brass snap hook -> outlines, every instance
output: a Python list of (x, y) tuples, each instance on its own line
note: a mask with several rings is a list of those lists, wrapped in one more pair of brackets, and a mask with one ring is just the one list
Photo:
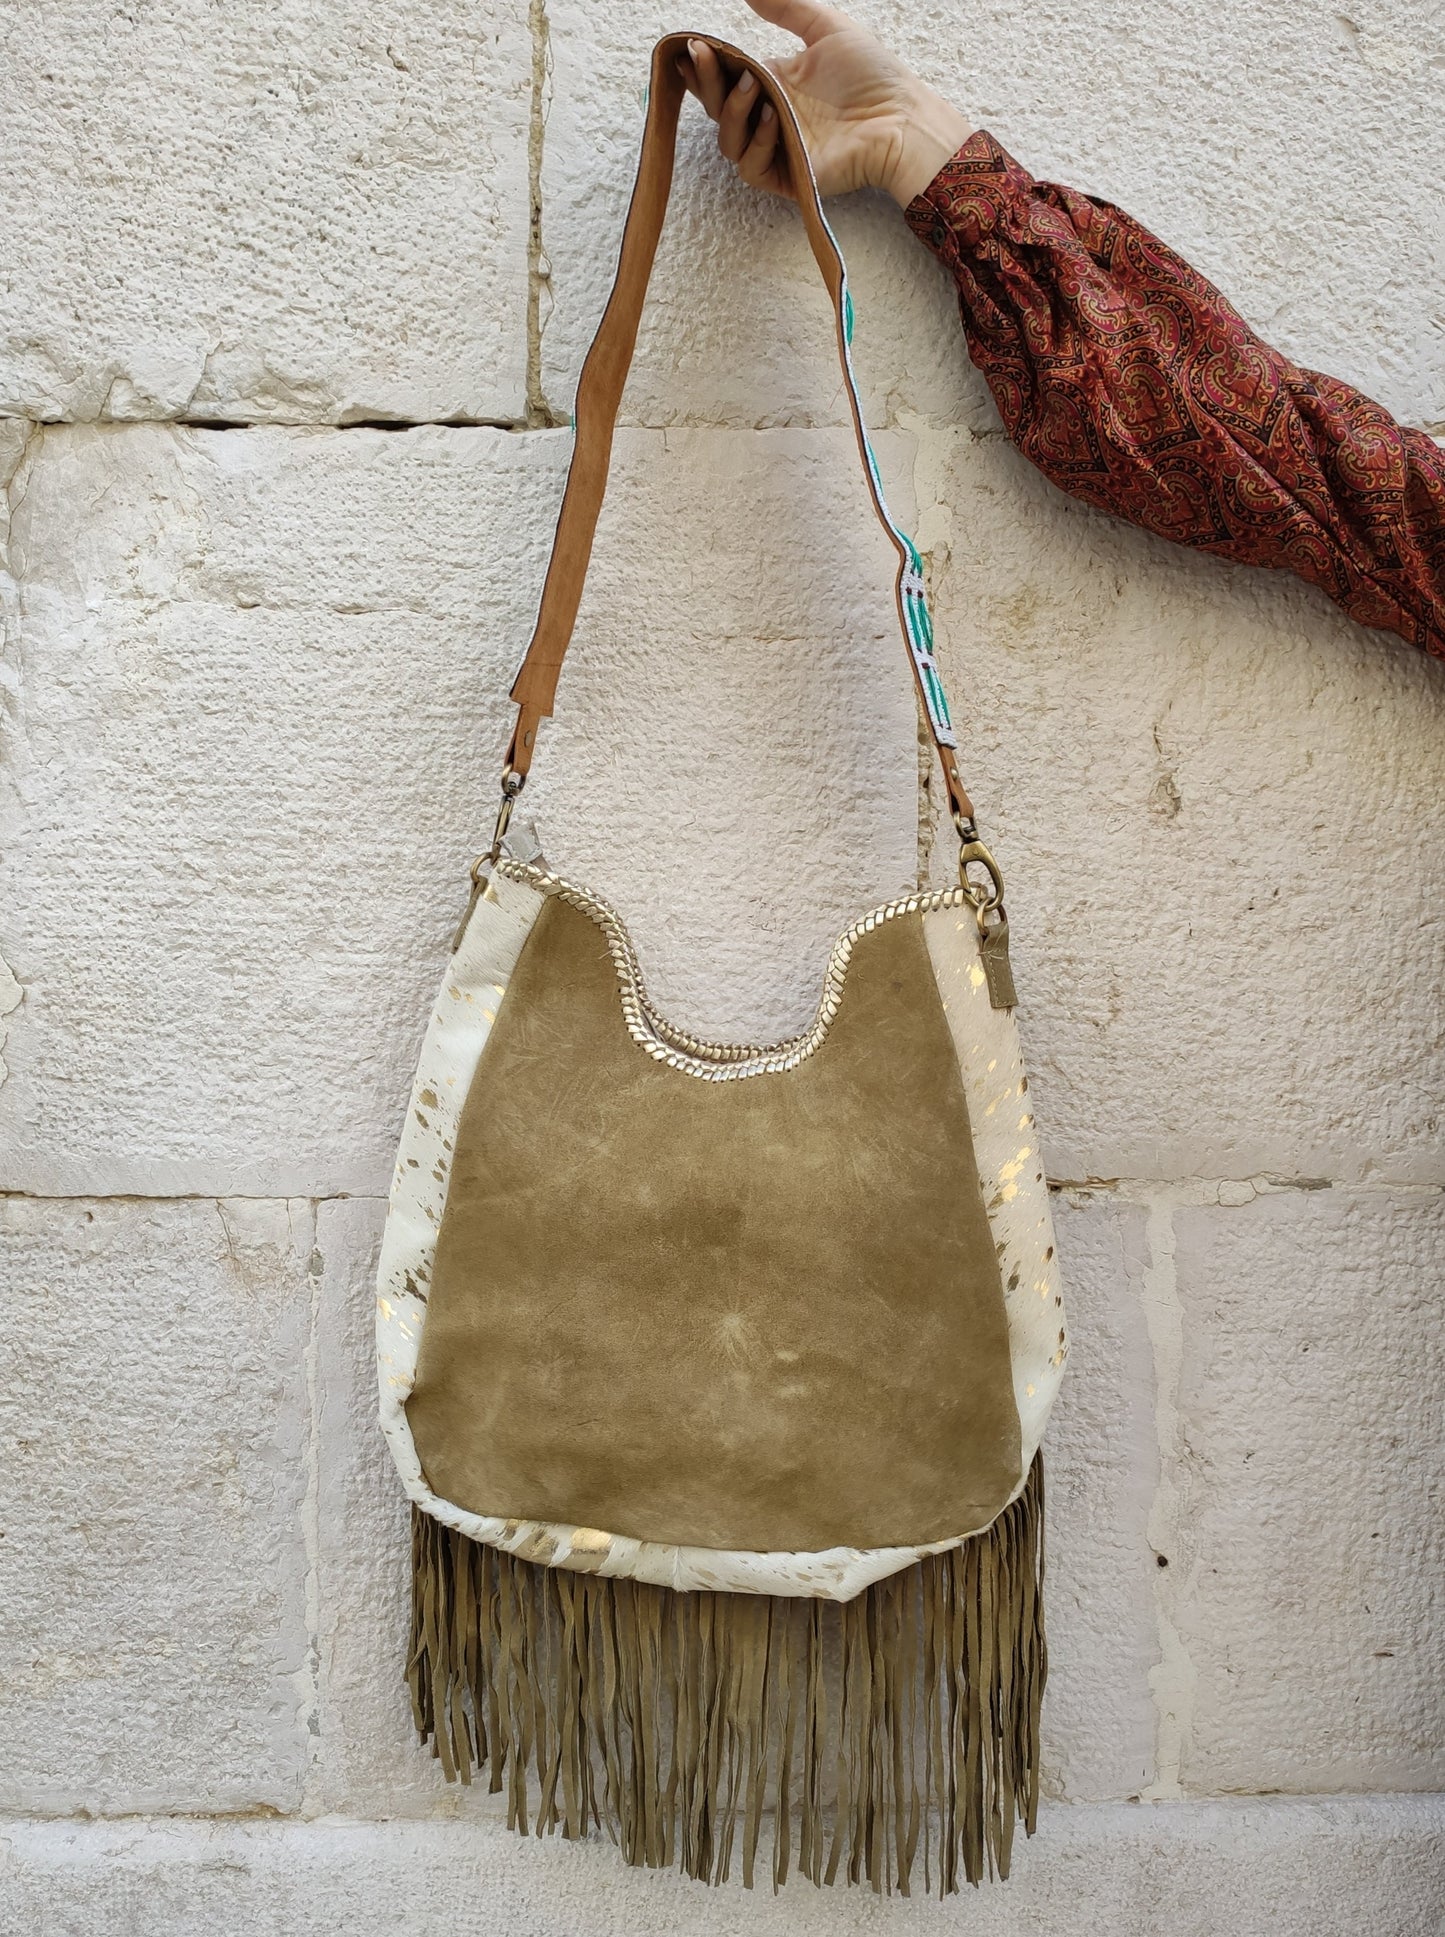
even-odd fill
[[(1001, 870), (987, 846), (980, 839), (974, 838), (961, 842), (959, 858), (959, 883), (978, 914), (983, 915), (991, 910), (1003, 908), (1004, 882)], [(971, 877), (968, 871), (971, 867), (981, 868), (987, 876), (987, 883)]]
[(489, 848), (475, 860), (470, 870), (471, 894), (467, 907), (452, 940), (452, 953), (458, 948), (473, 913), (486, 888), (490, 873), (499, 859), (517, 799), (525, 782), (526, 775), (508, 767), (502, 776), (502, 795)]
[(502, 797), (488, 850), (474, 865), (471, 876), (475, 885), (478, 879), (478, 871), (485, 865), (494, 865), (499, 858), (516, 802), (525, 783), (526, 775), (508, 766), (502, 777)]

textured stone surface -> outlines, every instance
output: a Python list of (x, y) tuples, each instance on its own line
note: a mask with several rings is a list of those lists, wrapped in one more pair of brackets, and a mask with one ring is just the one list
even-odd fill
[[(41, 433), (16, 481), (10, 560), (22, 584), (5, 807), (8, 886), (0, 948), (27, 993), (12, 1022), (0, 1116), (9, 1188), (280, 1193), (384, 1192), (422, 1026), (465, 894), (466, 870), (489, 830), (510, 706), (504, 693), (528, 630), (570, 439), (486, 431), (216, 432), (72, 425)], [(910, 884), (915, 864), (913, 719), (908, 674), (891, 607), (890, 551), (868, 510), (845, 432), (824, 432), (641, 434), (624, 438), (569, 672), (528, 796), (551, 853), (634, 918), (648, 979), (685, 1025), (772, 1036), (811, 1014), (831, 940), (859, 911)], [(735, 491), (725, 531), (703, 539), (712, 493)], [(800, 569), (787, 548), (815, 543)]]
[(525, 407), (529, 126), (532, 57), (525, 0), (495, 0), (463, 11), (414, 1), (359, 13), (333, 0), (303, 7), (196, 9), (169, 0), (130, 12), (65, 1), (13, 11), (5, 37), (6, 111), (0, 143), (5, 243), (0, 289), (0, 410), (49, 420), (186, 416), (210, 420), (344, 422), (373, 418), (517, 418)]
[(526, 527), (549, 516), (557, 481), (550, 447), (497, 432), (215, 432), (72, 425), (43, 432), (17, 484), (10, 562), (23, 581), (5, 801), (11, 879), (2, 949), (27, 993), (12, 1026), (0, 1116), (12, 1154), (6, 1181), (26, 1188), (277, 1193), (384, 1187), (407, 1071), (459, 907), (499, 755), (501, 694), (528, 611)]
[(1176, 1216), (1178, 1289), (1184, 1328), (1178, 1404), (1189, 1447), (1181, 1485), (1181, 1549), (1171, 1570), (1171, 1611), (1193, 1667), (1193, 1705), (1182, 1781), (1195, 1792), (1445, 1788), (1445, 1705), (1438, 1664), (1445, 1543), (1441, 1530), (1440, 1392), (1445, 1372), (1438, 1304), (1445, 1271), (1445, 1194), (1337, 1189), (1264, 1196), (1244, 1206), (1183, 1210)]
[(417, 1743), (404, 1676), (410, 1609), (410, 1509), (376, 1420), (375, 1267), (385, 1206), (374, 1200), (327, 1203), (319, 1208), (316, 1245), (323, 1263), (317, 1330), (318, 1445), (316, 1610), (320, 1691), (313, 1804), (355, 1814), (496, 1816), (497, 1806), (480, 1783), (467, 1790), (444, 1782), (437, 1762)]
[(293, 1809), (300, 1798), (313, 1689), (304, 1607), (306, 1560), (302, 1522), (309, 1434), (305, 1363), (311, 1296), (312, 1211), (305, 1203), (60, 1203), (0, 1201), (0, 1272), (11, 1313), (12, 1374), (3, 1391), (3, 1619), (0, 1623), (0, 1808), (41, 1813)]
[(1047, 1598), (1050, 1669), (1045, 1709), (1043, 1787), (1049, 1797), (1075, 1803), (1136, 1797), (1157, 1777), (1157, 1758), (1149, 1676), (1160, 1652), (1154, 1600), (1156, 1562), (1147, 1527), (1159, 1460), (1153, 1438), (1153, 1365), (1140, 1297), (1145, 1257), (1145, 1216), (1140, 1209), (1100, 1195), (1055, 1199), (1055, 1221), (1069, 1312), (1070, 1360), (1044, 1444), (1047, 1497)]
[(945, 1902), (877, 1900), (864, 1890), (821, 1890), (796, 1881), (781, 1894), (708, 1891), (681, 1879), (625, 1870), (607, 1845), (531, 1845), (492, 1826), (400, 1823), (0, 1825), (0, 1914), (5, 1928), (47, 1937), (184, 1937), (211, 1927), (241, 1937), (432, 1937), (440, 1930), (471, 1937), (507, 1930), (531, 1937), (669, 1937), (683, 1929), (708, 1937), (744, 1927), (765, 1937), (963, 1932), (992, 1937), (1302, 1937), (1366, 1927), (1381, 1937), (1436, 1937), (1445, 1896), (1445, 1808), (1437, 1797), (1049, 1809), (1036, 1839), (1017, 1853), (1013, 1878)]
[(941, 663), (961, 721), (962, 766), (1008, 879), (1025, 1049), (1035, 1071), (1045, 1152), (1054, 1177), (1300, 1176), (1445, 1179), (1445, 1047), (1438, 998), (1445, 973), (1445, 664), (1344, 619), (1322, 596), (1288, 578), (1190, 556), (1065, 500), (1005, 444), (956, 432), (921, 438), (916, 479), (920, 539), (934, 561)]

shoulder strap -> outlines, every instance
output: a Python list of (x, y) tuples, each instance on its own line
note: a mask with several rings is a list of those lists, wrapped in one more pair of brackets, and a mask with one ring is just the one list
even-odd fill
[(749, 69), (777, 113), (791, 178), (811, 247), (833, 300), (845, 388), (874, 508), (900, 558), (895, 588), (899, 619), (943, 773), (951, 808), (965, 840), (973, 836), (972, 808), (956, 768), (956, 738), (934, 660), (920, 555), (888, 511), (876, 459), (866, 434), (851, 356), (853, 309), (843, 258), (824, 214), (802, 135), (787, 95), (773, 73), (740, 50), (710, 35), (672, 34), (654, 48), (641, 154), (612, 292), (580, 375), (575, 407), (575, 446), (533, 636), (510, 693), (519, 709), (503, 772), (503, 796), (514, 798), (529, 771), (539, 721), (552, 712), (559, 673), (574, 627), (607, 478), (616, 417), (628, 371), (672, 180), (677, 125), (685, 88), (676, 64), (690, 38), (703, 40), (720, 54), (731, 70)]

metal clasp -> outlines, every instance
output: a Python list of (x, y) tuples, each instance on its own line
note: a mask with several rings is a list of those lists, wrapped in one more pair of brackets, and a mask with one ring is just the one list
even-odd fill
[(508, 767), (502, 777), (502, 796), (488, 849), (475, 860), (470, 871), (472, 890), (467, 907), (453, 937), (451, 947), (454, 954), (459, 945), (478, 902), (485, 890), (489, 873), (499, 859), (517, 799), (525, 783), (526, 775)]
[[(1001, 869), (989, 849), (982, 841), (972, 820), (955, 815), (960, 841), (958, 870), (960, 886), (973, 907), (981, 936), (988, 933), (988, 916), (996, 911), (1004, 920), (1004, 881)], [(969, 873), (970, 868), (981, 869), (987, 880), (976, 878)]]
[[(1009, 926), (1004, 904), (1004, 883), (1002, 872), (987, 846), (980, 840), (973, 819), (954, 814), (960, 838), (959, 884), (973, 908), (980, 939), (981, 959), (992, 1008), (1011, 1011), (1018, 1001), (1009, 959)], [(970, 868), (982, 871), (983, 879), (969, 873)]]
[(511, 821), (516, 802), (525, 783), (526, 776), (509, 767), (504, 771), (501, 784), (502, 795), (489, 848), (473, 866), (472, 877), (475, 884), (482, 866), (492, 866), (500, 857), (506, 834)]

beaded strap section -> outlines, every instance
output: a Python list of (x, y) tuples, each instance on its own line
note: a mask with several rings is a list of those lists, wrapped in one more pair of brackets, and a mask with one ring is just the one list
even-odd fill
[(791, 1070), (815, 1053), (825, 1039), (838, 1010), (851, 957), (860, 938), (886, 922), (907, 915), (972, 904), (961, 888), (911, 893), (876, 908), (852, 923), (835, 941), (825, 972), (821, 997), (812, 1024), (798, 1035), (764, 1045), (711, 1042), (678, 1028), (663, 1017), (648, 994), (634, 945), (622, 920), (603, 899), (547, 870), (503, 856), (494, 863), (494, 872), (573, 907), (593, 921), (603, 933), (618, 977), (622, 1011), (630, 1037), (653, 1059), (702, 1080), (720, 1082)]
[(819, 210), (824, 229), (837, 254), (841, 277), (842, 328), (840, 338), (840, 355), (850, 407), (877, 514), (903, 555), (898, 585), (899, 605), (905, 637), (933, 737), (939, 746), (956, 749), (958, 743), (934, 653), (934, 632), (927, 601), (922, 559), (911, 537), (897, 524), (888, 505), (877, 458), (868, 434), (852, 354), (856, 312), (848, 282), (846, 262), (819, 200)]

